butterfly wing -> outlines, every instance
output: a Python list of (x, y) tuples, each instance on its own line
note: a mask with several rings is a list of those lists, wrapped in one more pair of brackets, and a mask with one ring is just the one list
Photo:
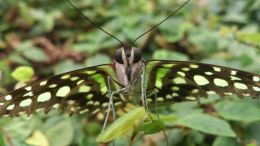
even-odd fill
[[(0, 116), (11, 116), (11, 117), (26, 113), (28, 115), (36, 111), (44, 110), (47, 114), (52, 108), (62, 107), (62, 110), (71, 113), (76, 113), (89, 112), (93, 114), (96, 114), (107, 109), (109, 97), (108, 93), (109, 91), (107, 81), (108, 77), (114, 78), (115, 76), (113, 67), (109, 64), (86, 68), (66, 73), (51, 77), (47, 79), (40, 81), (34, 83), (18, 89), (13, 91), (6, 95), (0, 97)], [(116, 85), (112, 82), (111, 86), (116, 89)], [(115, 96), (114, 102), (119, 101)]]
[[(149, 61), (146, 61), (147, 93), (154, 90), (157, 91), (157, 101), (174, 101), (195, 100), (201, 97), (207, 97), (211, 94), (217, 94), (222, 97), (234, 94), (240, 97), (250, 96), (253, 97), (260, 97), (260, 75), (255, 74), (231, 68), (214, 65), (200, 63), (181, 61), (159, 60), (153, 60)], [(154, 95), (147, 98), (151, 98), (154, 99)]]

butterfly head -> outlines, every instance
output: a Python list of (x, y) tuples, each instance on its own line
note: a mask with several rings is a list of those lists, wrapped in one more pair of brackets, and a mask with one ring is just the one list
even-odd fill
[[(118, 49), (117, 49), (115, 53), (115, 64), (117, 68), (117, 69), (121, 70), (121, 72), (117, 72), (118, 76), (122, 76), (119, 78), (121, 78), (124, 76), (125, 79), (127, 79), (127, 83), (122, 83), (125, 85), (133, 80), (133, 77), (137, 75), (139, 72), (141, 68), (142, 62), (142, 57), (141, 52), (139, 49), (132, 47), (123, 47)], [(120, 74), (122, 75), (119, 75)]]

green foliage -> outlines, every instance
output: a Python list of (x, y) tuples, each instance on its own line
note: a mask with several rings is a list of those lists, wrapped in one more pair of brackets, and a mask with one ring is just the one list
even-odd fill
[(157, 133), (163, 131), (161, 130), (165, 130), (165, 125), (163, 121), (159, 120), (154, 120), (154, 119), (148, 122), (143, 123), (141, 126), (141, 132), (142, 130), (145, 135)]
[[(13, 89), (16, 80), (26, 82), (32, 80), (32, 76), (41, 79), (56, 74), (88, 66), (111, 62), (115, 49), (119, 47), (119, 43), (96, 28), (79, 15), (65, 2), (61, 0), (8, 0), (0, 0), (0, 94), (4, 94)], [(223, 65), (260, 74), (259, 32), (260, 28), (259, 23), (260, 19), (259, 14), (260, 1), (256, 0), (239, 1), (235, 0), (199, 1), (193, 0), (172, 18), (167, 21), (154, 31), (139, 39), (134, 46), (142, 49), (144, 59), (159, 59), (188, 60)], [(233, 100), (219, 101), (219, 97), (212, 97), (201, 101), (201, 107), (195, 102), (184, 102), (159, 108), (158, 112), (166, 127), (165, 129), (170, 145), (175, 146), (235, 146), (241, 145), (254, 146), (260, 145), (259, 100), (245, 100), (241, 101)], [(97, 120), (88, 121), (86, 116), (79, 116), (67, 118), (53, 111), (48, 114), (38, 113), (29, 118), (21, 117), (11, 119), (7, 118), (0, 119), (0, 146), (12, 145), (22, 146), (37, 145), (38, 141), (47, 146), (58, 146), (77, 145), (81, 146), (92, 145), (99, 145), (94, 141), (100, 132), (101, 124)], [(168, 0), (158, 1), (141, 0), (137, 1), (91, 0), (78, 0), (72, 2), (101, 27), (114, 35), (122, 41), (133, 40), (152, 26), (156, 24), (179, 6), (183, 1)], [(165, 139), (157, 135), (150, 139), (161, 145), (166, 145)], [(146, 133), (153, 133), (157, 127), (156, 124), (162, 125), (161, 121), (145, 128)], [(133, 123), (125, 118), (121, 126), (117, 121), (113, 124), (115, 129)], [(116, 145), (127, 145), (127, 138), (116, 139)], [(144, 145), (142, 139), (137, 138), (136, 145)], [(125, 132), (118, 130), (120, 137), (124, 136)], [(236, 134), (239, 138), (233, 138)], [(18, 66), (27, 66), (22, 68)], [(111, 139), (111, 130), (109, 135)]]
[(260, 119), (260, 108), (249, 102), (243, 101), (224, 101), (217, 103), (215, 106), (215, 108), (220, 115), (226, 119), (240, 121), (250, 122), (259, 121)]
[(193, 114), (189, 115), (180, 119), (179, 118), (178, 124), (183, 125), (190, 128), (204, 132), (211, 134), (222, 136), (235, 137), (236, 137), (236, 135), (231, 128), (229, 124), (225, 121), (209, 115), (203, 114)]
[(175, 58), (173, 59), (178, 60), (187, 61), (188, 60), (188, 56), (182, 54), (177, 52), (175, 52), (164, 50), (160, 50), (156, 51), (153, 55), (153, 59), (163, 59), (167, 60), (167, 59), (169, 60)]
[(34, 72), (32, 68), (30, 67), (25, 66), (21, 66), (17, 68), (12, 72), (12, 75), (16, 80), (26, 82), (31, 80), (34, 74)]
[(6, 144), (5, 139), (5, 135), (2, 133), (0, 133), (0, 145), (2, 146), (6, 146), (6, 145), (5, 142)]
[(68, 119), (61, 117), (54, 117), (50, 119), (48, 119), (44, 125), (44, 133), (46, 134), (46, 138), (48, 139), (51, 146), (60, 145), (64, 146), (68, 145), (72, 142), (74, 135), (74, 128), (70, 119)]
[(224, 137), (218, 137), (215, 141), (213, 145), (214, 146), (237, 146), (240, 144), (235, 140), (230, 138)]
[(99, 135), (96, 140), (98, 142), (108, 142), (113, 140), (117, 138), (121, 138), (122, 136), (131, 135), (134, 131), (136, 126), (137, 127), (145, 120), (146, 114), (146, 112), (143, 106), (139, 108), (133, 109), (133, 110), (127, 113), (119, 118)]
[(260, 48), (260, 33), (251, 34), (249, 33), (236, 33), (236, 36), (238, 40), (246, 44), (252, 45), (256, 47)]

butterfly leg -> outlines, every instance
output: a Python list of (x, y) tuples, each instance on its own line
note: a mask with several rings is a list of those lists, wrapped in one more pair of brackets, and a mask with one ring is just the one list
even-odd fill
[(145, 67), (143, 64), (142, 68), (141, 81), (141, 94), (142, 104), (147, 111), (148, 111), (148, 107), (146, 98), (147, 96), (146, 97), (146, 92), (145, 77)]
[[(158, 119), (159, 120), (160, 120), (160, 116), (158, 112), (158, 106), (157, 97), (157, 93), (154, 89), (153, 93), (155, 98), (155, 105), (156, 115)], [(167, 146), (169, 145), (169, 143), (168, 137), (165, 131), (165, 129), (162, 130), (164, 136), (166, 140), (167, 145), (166, 143)]]
[[(148, 97), (153, 96), (154, 96), (155, 102), (154, 100), (155, 104), (155, 107), (156, 115), (158, 119), (159, 120), (160, 120), (160, 116), (158, 112), (158, 107), (157, 98), (157, 94), (156, 90), (152, 90), (148, 96)], [(164, 136), (166, 140), (166, 145), (168, 146), (169, 144), (168, 136), (167, 135), (165, 131), (165, 129), (162, 130)], [(149, 117), (153, 120), (151, 116)]]
[(113, 101), (113, 96), (116, 94), (120, 93), (126, 89), (124, 88), (122, 88), (116, 91), (112, 91), (111, 86), (111, 81), (115, 81), (110, 77), (107, 78), (108, 87), (109, 101), (107, 113), (105, 117), (104, 124), (103, 122), (102, 132), (103, 132), (106, 126), (108, 119), (108, 118), (110, 114), (111, 109), (112, 111), (113, 120), (117, 119), (116, 118), (116, 114)]
[(158, 109), (157, 95), (157, 94), (156, 90), (152, 90), (148, 92), (149, 94), (145, 96), (150, 97), (154, 96), (154, 102), (156, 113), (156, 114), (159, 120), (159, 116), (157, 108)]

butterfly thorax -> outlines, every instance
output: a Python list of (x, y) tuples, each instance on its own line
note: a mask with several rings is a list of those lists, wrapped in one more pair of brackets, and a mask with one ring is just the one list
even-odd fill
[(128, 95), (135, 95), (136, 93), (140, 93), (141, 87), (141, 80), (140, 80), (142, 72), (143, 62), (140, 51), (136, 48), (133, 47), (129, 48), (124, 47), (117, 49), (115, 55), (115, 61), (114, 65), (116, 73), (118, 83), (120, 83), (123, 87)]

